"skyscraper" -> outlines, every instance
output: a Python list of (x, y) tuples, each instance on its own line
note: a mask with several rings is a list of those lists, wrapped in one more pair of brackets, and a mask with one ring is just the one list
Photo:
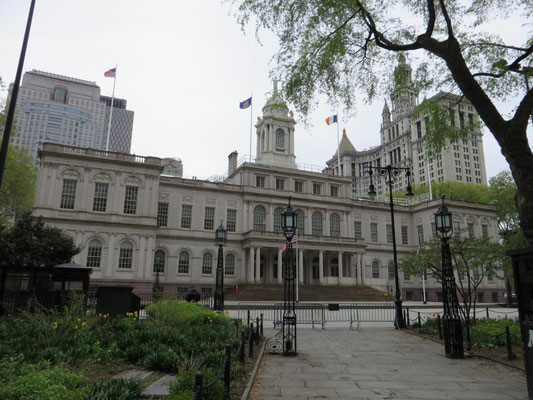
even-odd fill
[[(114, 98), (113, 105), (112, 124), (110, 133), (109, 146), (110, 151), (116, 151), (129, 153), (131, 148), (131, 140), (134, 116), (134, 112), (126, 109), (127, 104), (127, 100)], [(106, 103), (105, 116), (105, 123), (104, 134), (107, 135), (110, 115), (112, 98), (108, 96), (100, 96), (100, 100)]]
[[(101, 98), (99, 86), (94, 82), (40, 71), (32, 70), (24, 74), (17, 103), (16, 118), (18, 133), (11, 138), (11, 143), (18, 147), (26, 148), (38, 163), (37, 153), (43, 142), (50, 142), (80, 147), (86, 147), (105, 150), (107, 137), (107, 119), (108, 109), (106, 101)], [(116, 99), (115, 104), (124, 103), (124, 109), (117, 107), (121, 111), (114, 113), (109, 151), (130, 151), (133, 112), (125, 109), (125, 100)], [(115, 124), (115, 114), (117, 119)]]

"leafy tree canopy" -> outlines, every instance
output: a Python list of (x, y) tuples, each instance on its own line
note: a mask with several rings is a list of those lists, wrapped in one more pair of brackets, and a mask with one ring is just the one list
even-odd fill
[[(483, 204), (492, 204), (493, 200), (490, 196), (490, 192), (489, 187), (477, 184), (469, 183), (464, 183), (453, 181), (446, 181), (442, 182), (432, 182), (432, 191), (434, 199), (445, 197), (451, 199), (461, 201), (482, 203)], [(412, 185), (413, 192), (416, 196), (425, 193), (429, 193), (429, 185)], [(407, 197), (405, 191), (398, 191), (393, 193), (393, 197), (403, 198)]]
[(509, 171), (503, 171), (489, 180), (489, 195), (492, 202), (496, 207), (498, 215), (499, 227), (501, 232), (512, 232), (520, 229), (518, 211), (516, 207), (515, 198), (517, 189), (514, 181)]
[(79, 253), (80, 249), (75, 246), (72, 238), (57, 228), (45, 225), (41, 218), (32, 217), (28, 212), (17, 218), (13, 226), (7, 221), (0, 221), (0, 267), (17, 268), (51, 268), (59, 264), (70, 262), (73, 256)]
[[(285, 0), (227, 0), (237, 5), (237, 18), (243, 27), (251, 21), (256, 22), (257, 34), (263, 29), (271, 30), (277, 37), (280, 47), (276, 54), (273, 75), (284, 83), (283, 90), (285, 96), (304, 117), (316, 106), (320, 96), (324, 95), (334, 104), (343, 103), (347, 110), (353, 110), (357, 93), (364, 92), (368, 101), (406, 85), (405, 76), (399, 69), (394, 75), (397, 59), (393, 52), (408, 53), (414, 67), (413, 82), (414, 88), (428, 93), (442, 90), (466, 97), (479, 114), (482, 121), (495, 137), (509, 165), (518, 190), (516, 201), (525, 238), (533, 242), (533, 155), (527, 136), (527, 126), (533, 110), (533, 40), (528, 22), (533, 15), (533, 0)], [(451, 141), (455, 140), (465, 133), (452, 128), (445, 122), (446, 112), (429, 105), (416, 112), (429, 119), (428, 143), (430, 156)], [(502, 20), (522, 35), (513, 42), (506, 42), (502, 35)], [(504, 101), (515, 99), (510, 116), (498, 109), (496, 101)]]

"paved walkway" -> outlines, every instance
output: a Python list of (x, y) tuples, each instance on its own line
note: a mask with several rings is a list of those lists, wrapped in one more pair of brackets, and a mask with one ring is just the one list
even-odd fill
[[(442, 345), (407, 333), (388, 328), (364, 328), (359, 331), (335, 329), (322, 330), (300, 329), (298, 333), (298, 356), (293, 358), (265, 354), (249, 399), (260, 400), (304, 398), (313, 399), (489, 399), (505, 400), (512, 399), (528, 399), (524, 372), (489, 361), (480, 359), (450, 360), (445, 357)], [(275, 331), (269, 330), (271, 336)]]

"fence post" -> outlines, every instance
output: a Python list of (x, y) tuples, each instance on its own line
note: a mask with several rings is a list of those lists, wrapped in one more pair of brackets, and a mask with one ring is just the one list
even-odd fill
[(489, 309), (490, 308), (486, 307), (486, 318), (489, 319)]
[(263, 336), (263, 323), (264, 319), (263, 317), (263, 313), (261, 313), (260, 316), (260, 323), (261, 321), (260, 330), (261, 336)]
[(250, 326), (251, 328), (250, 334), (248, 339), (249, 343), (249, 357), (252, 358), (253, 358), (253, 351), (254, 333), (254, 327), (252, 322)]
[(224, 370), (225, 396), (226, 400), (230, 400), (230, 395), (231, 373), (231, 348), (230, 344), (226, 344), (226, 352)]
[(419, 311), (418, 313), (418, 322), (420, 328), (421, 326), (421, 315)]
[(437, 324), (439, 339), (441, 340), (443, 339), (443, 335), (441, 321), (440, 314), (438, 314), (437, 317)]
[(244, 363), (245, 359), (245, 348), (246, 338), (244, 330), (242, 330), (241, 333), (241, 342), (239, 354), (239, 361), (242, 363)]
[(196, 375), (195, 380), (194, 396), (193, 400), (202, 400), (203, 380), (203, 373), (199, 371)]
[(256, 330), (255, 334), (256, 344), (259, 344), (259, 337), (260, 321), (258, 316), (256, 319)]
[(510, 361), (514, 359), (516, 357), (515, 356), (512, 350), (510, 334), (509, 326), (507, 324), (505, 327), (506, 342), (507, 354), (507, 359)]
[(406, 309), (406, 316), (405, 321), (407, 322), (407, 326), (410, 326), (410, 311), (408, 307)]
[(247, 326), (250, 326), (250, 310), (247, 310)]

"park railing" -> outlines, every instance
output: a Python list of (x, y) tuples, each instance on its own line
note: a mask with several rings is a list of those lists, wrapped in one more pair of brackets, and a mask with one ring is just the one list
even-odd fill
[[(208, 383), (204, 384), (204, 376), (202, 372), (198, 371), (195, 378), (194, 396), (192, 400), (202, 400), (207, 398), (208, 391), (219, 381), (223, 381), (224, 387), (224, 400), (231, 400), (231, 362), (232, 356), (231, 345), (226, 344), (225, 351), (225, 357), (218, 370), (216, 375)], [(256, 317), (256, 324), (254, 330), (254, 323), (249, 320), (247, 323), (250, 329), (247, 337), (243, 328), (240, 333), (240, 344), (236, 352), (237, 361), (244, 365), (246, 357), (245, 347), (248, 343), (248, 358), (254, 358), (254, 341), (257, 346), (260, 338), (263, 334), (263, 317)]]

